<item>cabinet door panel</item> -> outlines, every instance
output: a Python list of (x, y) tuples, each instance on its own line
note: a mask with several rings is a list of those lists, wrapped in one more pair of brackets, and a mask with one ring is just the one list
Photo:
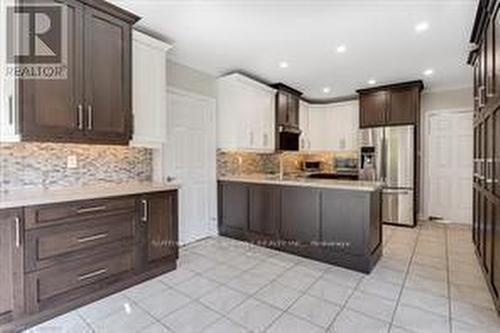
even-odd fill
[(486, 36), (486, 47), (485, 52), (486, 64), (485, 69), (486, 99), (487, 103), (488, 101), (495, 97), (496, 91), (495, 84), (496, 86), (495, 77), (495, 66), (496, 68), (495, 57), (496, 48), (495, 39), (495, 22), (493, 17), (488, 23), (487, 28), (485, 32)]
[(276, 120), (278, 125), (287, 125), (288, 123), (288, 116), (289, 118), (288, 109), (289, 94), (283, 91), (279, 91), (276, 96)]
[(385, 125), (386, 119), (386, 115), (388, 104), (388, 92), (384, 91), (376, 91), (378, 92), (364, 93), (360, 95), (360, 127), (382, 126)]
[(498, 297), (500, 290), (500, 214), (500, 207), (494, 204), (492, 213), (493, 223), (493, 255), (492, 278), (492, 283), (496, 292)]
[(222, 183), (219, 188), (219, 201), (222, 206), (219, 211), (222, 215), (220, 221), (221, 225), (220, 226), (223, 232), (226, 230), (243, 232), (247, 230), (248, 218), (248, 188), (245, 184), (232, 183), (228, 182), (226, 183)]
[(280, 193), (279, 188), (268, 185), (253, 185), (249, 187), (249, 231), (258, 234), (269, 237), (276, 237), (278, 233), (279, 221), (279, 203)]
[(494, 126), (493, 130), (494, 134), (494, 140), (493, 169), (493, 178), (494, 192), (498, 198), (500, 196), (500, 109), (494, 113)]
[(131, 132), (130, 126), (131, 110), (130, 100), (131, 90), (130, 72), (131, 64), (131, 31), (129, 25), (111, 16), (96, 10), (87, 7), (85, 18), (85, 88), (86, 114), (86, 133), (89, 138), (121, 142), (127, 142)]
[(177, 194), (173, 192), (146, 195), (142, 199), (142, 212), (141, 221), (146, 222), (147, 238), (147, 255), (146, 259), (148, 264), (154, 263), (162, 260), (171, 258), (173, 256), (177, 256), (177, 248), (176, 244), (178, 239), (177, 224)]
[(388, 110), (387, 119), (387, 125), (396, 125), (415, 124), (416, 122), (418, 104), (419, 92), (417, 87), (409, 89), (409, 88), (392, 89), (389, 94), (390, 98), (390, 105)]
[(79, 106), (83, 107), (83, 97), (81, 92), (83, 87), (82, 65), (83, 43), (83, 8), (79, 3), (72, 1), (65, 1), (67, 10), (67, 37), (66, 41), (67, 49), (67, 75), (66, 79), (43, 80), (39, 79), (31, 80), (19, 80), (19, 102), (22, 138), (28, 140), (44, 140), (49, 139), (70, 141), (72, 137), (77, 139), (83, 137), (82, 116)]
[(297, 187), (283, 187), (281, 197), (281, 237), (286, 240), (296, 241), (300, 243), (307, 243), (320, 240), (320, 190)]
[(288, 101), (288, 125), (294, 127), (298, 128), (299, 126), (299, 101), (300, 101), (299, 97), (292, 94), (289, 94)]
[(23, 275), (23, 233), (22, 212), (18, 210), (4, 210), (0, 212), (0, 308), (0, 323), (12, 320), (23, 312), (24, 308)]
[(485, 217), (484, 226), (485, 224), (484, 237), (485, 242), (484, 247), (484, 255), (483, 259), (484, 259), (485, 268), (489, 275), (491, 275), (491, 271), (493, 260), (492, 262), (493, 250), (493, 221), (494, 223), (493, 216), (493, 204), (490, 200), (485, 200), (485, 214), (484, 219)]

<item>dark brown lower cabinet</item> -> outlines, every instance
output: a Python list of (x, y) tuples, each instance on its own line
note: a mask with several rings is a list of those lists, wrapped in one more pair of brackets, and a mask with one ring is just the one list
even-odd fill
[(248, 232), (255, 235), (257, 241), (277, 240), (279, 236), (279, 232), (280, 210), (279, 211), (280, 193), (279, 188), (275, 186), (261, 185), (253, 185), (249, 187), (249, 217)]
[(382, 230), (380, 208), (380, 191), (364, 191), (315, 188), (299, 186), (287, 186), (226, 181), (221, 181), (218, 185), (219, 219), (219, 233), (225, 236), (248, 241), (301, 256), (337, 265), (367, 273), (370, 272), (382, 254)]
[(218, 190), (219, 196), (224, 198), (224, 200), (218, 200), (219, 210), (219, 229), (222, 235), (227, 235), (231, 234), (235, 236), (244, 237), (245, 234), (248, 228), (248, 199), (249, 195), (247, 186), (242, 186), (237, 183), (228, 183), (230, 182), (220, 185)]
[(0, 211), (0, 332), (1, 330), (1, 324), (11, 321), (22, 315), (24, 310), (23, 287), (23, 252), (22, 235), (23, 229), (22, 210), (10, 210)]
[(12, 210), (0, 210), (0, 333), (22, 330), (83, 305), (94, 301), (176, 268), (178, 231), (177, 194), (175, 190), (120, 197), (25, 207)]
[(500, 207), (494, 206), (492, 211), (493, 219), (493, 256), (492, 275), (492, 279), (491, 277), (492, 282), (493, 290), (497, 299), (500, 295)]
[(142, 252), (141, 262), (148, 268), (160, 265), (178, 258), (178, 248), (177, 244), (178, 240), (177, 222), (177, 197), (176, 193), (168, 192), (144, 195), (140, 199), (141, 213), (140, 220), (142, 244), (141, 248)]

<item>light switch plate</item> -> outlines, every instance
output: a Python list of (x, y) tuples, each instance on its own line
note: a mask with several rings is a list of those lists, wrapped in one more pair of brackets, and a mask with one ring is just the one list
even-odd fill
[(68, 169), (77, 168), (77, 157), (75, 155), (71, 155), (67, 157), (67, 167)]

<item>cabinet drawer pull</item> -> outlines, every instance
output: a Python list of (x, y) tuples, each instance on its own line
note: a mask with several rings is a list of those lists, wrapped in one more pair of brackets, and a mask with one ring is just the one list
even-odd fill
[(143, 214), (141, 218), (142, 223), (143, 222), (147, 222), (148, 218), (148, 204), (147, 200), (141, 200), (141, 201), (143, 208)]
[(21, 245), (21, 230), (20, 219), (19, 217), (15, 217), (15, 240), (16, 248), (19, 248)]
[(104, 274), (105, 273), (109, 270), (105, 269), (100, 269), (93, 272), (86, 274), (78, 276), (78, 280), (81, 281)]
[(106, 210), (106, 206), (102, 205), (104, 206), (98, 206), (85, 208), (81, 208), (77, 210), (77, 213), (81, 214), (82, 213), (96, 212), (99, 211)]
[(105, 238), (108, 236), (108, 233), (100, 233), (102, 234), (98, 234), (91, 236), (78, 238), (77, 241), (80, 243), (84, 243), (93, 241)]

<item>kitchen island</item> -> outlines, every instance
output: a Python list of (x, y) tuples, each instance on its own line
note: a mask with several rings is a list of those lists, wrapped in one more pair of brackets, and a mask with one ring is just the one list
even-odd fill
[(235, 176), (219, 177), (218, 191), (219, 215), (219, 231), (221, 235), (251, 242), (290, 253), (362, 272), (369, 273), (382, 255), (381, 190), (382, 184), (378, 182), (315, 179), (296, 177), (280, 177), (272, 175), (250, 175), (248, 176)]

